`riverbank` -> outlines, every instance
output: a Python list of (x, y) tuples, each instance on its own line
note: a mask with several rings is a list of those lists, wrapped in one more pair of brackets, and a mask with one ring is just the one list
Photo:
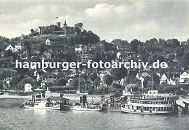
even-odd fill
[(10, 96), (5, 95), (1, 95), (0, 98), (0, 107), (2, 108), (6, 107), (4, 108), (9, 107), (17, 107), (30, 99), (32, 98), (29, 96), (23, 96), (25, 97), (17, 96), (12, 96), (8, 95)]
[[(32, 99), (32, 95), (22, 96), (18, 95), (4, 94), (5, 95), (0, 95), (0, 107), (12, 107), (16, 106), (15, 107), (20, 105), (27, 101)], [(69, 99), (70, 101), (70, 103), (75, 103), (80, 102), (80, 98), (81, 94), (64, 94), (64, 96), (62, 97)], [(96, 102), (94, 103), (101, 101), (101, 95), (87, 95), (87, 102), (89, 103)], [(48, 95), (57, 100), (60, 100), (60, 93), (50, 93), (50, 95)], [(108, 97), (108, 95), (105, 95), (105, 97)]]

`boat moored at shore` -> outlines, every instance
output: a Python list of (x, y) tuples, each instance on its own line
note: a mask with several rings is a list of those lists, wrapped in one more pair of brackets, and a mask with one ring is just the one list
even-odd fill
[(85, 106), (79, 105), (73, 105), (75, 106), (71, 107), (71, 110), (78, 111), (101, 111), (101, 108), (97, 105), (89, 105)]
[(168, 114), (175, 113), (177, 112), (176, 105), (176, 100), (179, 98), (175, 95), (169, 94), (159, 94), (157, 90), (149, 90), (147, 94), (132, 94), (128, 92), (124, 94), (122, 98), (124, 98), (121, 109), (122, 112), (129, 113), (147, 114)]
[(50, 98), (44, 98), (46, 97), (41, 94), (37, 94), (39, 95), (32, 95), (32, 100), (30, 100), (21, 105), (20, 107), (27, 109), (34, 109), (49, 110), (60, 110), (60, 103), (55, 101), (51, 101)]

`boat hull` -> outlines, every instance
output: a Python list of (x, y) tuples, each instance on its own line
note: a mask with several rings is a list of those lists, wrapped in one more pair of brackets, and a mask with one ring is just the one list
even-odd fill
[(144, 111), (138, 110), (134, 110), (123, 108), (121, 108), (121, 112), (125, 113), (138, 114), (173, 114), (176, 112), (172, 111)]
[(28, 106), (24, 106), (23, 108), (27, 109), (36, 110), (34, 109), (41, 110), (60, 110), (60, 106), (54, 107), (34, 107)]
[(102, 109), (98, 108), (87, 108), (79, 106), (75, 106), (71, 108), (71, 110), (76, 111), (100, 111)]

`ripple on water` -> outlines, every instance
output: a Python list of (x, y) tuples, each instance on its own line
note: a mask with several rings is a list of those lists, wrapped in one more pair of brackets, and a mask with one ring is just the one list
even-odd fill
[(140, 130), (189, 130), (188, 122), (189, 124), (189, 115), (175, 116), (152, 115), (127, 114), (123, 113), (115, 112), (108, 112), (104, 113), (98, 112), (76, 112), (70, 111), (66, 112), (54, 111), (43, 111), (45, 110), (40, 111), (28, 110), (16, 108), (0, 108), (0, 130), (15, 130), (15, 128), (19, 130), (44, 130), (42, 129), (49, 130)]

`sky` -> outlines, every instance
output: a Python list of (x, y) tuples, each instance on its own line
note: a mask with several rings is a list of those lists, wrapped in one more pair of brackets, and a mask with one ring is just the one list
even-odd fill
[(161, 38), (165, 39), (176, 38), (182, 41), (186, 41), (189, 37), (189, 1), (183, 0), (0, 0), (0, 35), (10, 38), (30, 33), (31, 28), (35, 29), (39, 26), (54, 24), (56, 24), (57, 20), (56, 17), (60, 17), (57, 19), (63, 23), (66, 19), (68, 25), (73, 27), (75, 23), (83, 22), (85, 30), (91, 30), (95, 33), (100, 36), (101, 40), (110, 41), (114, 39), (121, 39), (130, 41), (134, 39), (138, 39), (141, 41), (145, 41), (149, 39), (156, 38), (158, 39)]

